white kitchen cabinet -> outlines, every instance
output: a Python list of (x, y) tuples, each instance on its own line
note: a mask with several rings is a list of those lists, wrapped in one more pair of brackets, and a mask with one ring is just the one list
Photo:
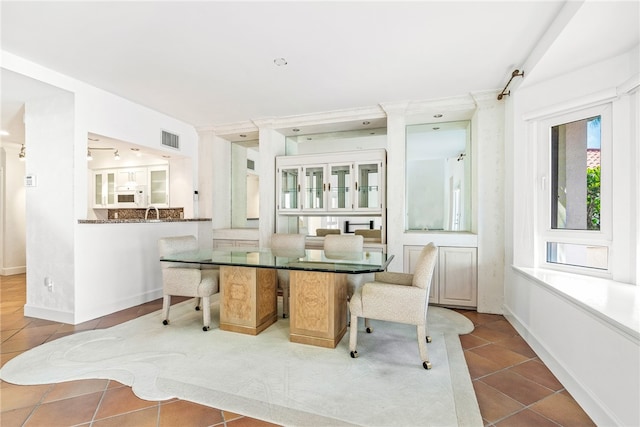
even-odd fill
[[(438, 251), (438, 259), (434, 272), (429, 299), (430, 303), (448, 306), (477, 308), (477, 247), (453, 247), (439, 246)], [(419, 255), (424, 246), (404, 246), (405, 272), (413, 273)]]
[(148, 174), (148, 204), (158, 207), (169, 207), (169, 171), (168, 166), (152, 166), (147, 168)]
[(117, 187), (129, 187), (133, 188), (137, 186), (147, 186), (147, 168), (145, 167), (143, 168), (127, 168), (117, 169)]
[(96, 170), (93, 175), (93, 208), (108, 208), (116, 206), (116, 176), (117, 174), (115, 170)]
[(385, 203), (385, 177), (386, 155), (384, 150), (365, 150), (356, 152), (343, 152), (294, 156), (281, 156), (276, 158), (278, 214), (292, 214), (360, 214), (383, 215)]

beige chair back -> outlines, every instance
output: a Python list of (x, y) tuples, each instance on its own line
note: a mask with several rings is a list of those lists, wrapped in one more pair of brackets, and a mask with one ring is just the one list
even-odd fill
[(321, 229), (316, 229), (316, 236), (321, 237), (323, 237), (328, 235), (339, 234), (337, 235), (341, 234), (341, 231), (338, 229), (325, 229), (319, 228)]
[[(186, 236), (165, 237), (158, 239), (158, 248), (160, 257), (162, 257), (178, 253), (192, 251), (199, 249), (198, 243), (196, 237), (192, 235), (184, 235)], [(161, 262), (161, 267), (164, 268), (178, 267), (187, 268), (201, 268), (198, 264), (177, 263)]]
[(277, 233), (272, 235), (271, 242), (271, 251), (276, 256), (292, 258), (304, 257), (305, 255), (306, 236), (303, 234), (295, 234)]
[(356, 260), (361, 258), (363, 250), (364, 240), (363, 236), (359, 235), (327, 235), (324, 240), (324, 253), (327, 258), (342, 259), (351, 259)]
[(423, 248), (418, 258), (413, 276), (412, 285), (424, 289), (429, 289), (431, 282), (437, 259), (437, 247), (431, 242)]

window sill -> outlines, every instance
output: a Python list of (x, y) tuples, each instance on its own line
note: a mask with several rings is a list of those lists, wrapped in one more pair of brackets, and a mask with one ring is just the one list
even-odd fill
[(552, 292), (590, 312), (601, 320), (632, 337), (635, 341), (640, 341), (640, 286), (606, 279), (597, 278), (576, 274), (536, 268), (526, 268), (513, 266), (514, 270), (532, 279)]

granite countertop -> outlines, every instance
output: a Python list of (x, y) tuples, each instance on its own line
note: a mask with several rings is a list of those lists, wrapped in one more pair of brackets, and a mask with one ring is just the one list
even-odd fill
[(180, 218), (172, 219), (166, 218), (168, 219), (158, 219), (160, 220), (152, 219), (110, 219), (102, 220), (104, 219), (88, 220), (78, 220), (78, 224), (110, 224), (133, 223), (151, 223), (174, 222), (188, 222), (207, 221), (211, 221), (211, 218)]

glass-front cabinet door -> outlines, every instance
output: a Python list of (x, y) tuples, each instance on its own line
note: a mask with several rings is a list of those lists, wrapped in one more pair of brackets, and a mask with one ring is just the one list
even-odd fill
[(168, 174), (169, 172), (167, 167), (162, 166), (158, 167), (149, 168), (149, 193), (148, 204), (156, 206), (169, 206), (169, 179)]
[(328, 210), (349, 210), (353, 209), (352, 190), (353, 176), (352, 172), (353, 168), (353, 163), (349, 163), (345, 164), (330, 164), (329, 169), (328, 186), (327, 190), (329, 194)]
[(304, 201), (302, 207), (305, 210), (325, 210), (325, 196), (326, 184), (324, 180), (325, 176), (325, 165), (311, 165), (303, 167), (304, 175)]
[(354, 185), (357, 196), (355, 201), (357, 210), (381, 210), (381, 185), (382, 181), (381, 172), (381, 164), (376, 162), (370, 163), (360, 163), (356, 164), (356, 168), (357, 172), (356, 181)]
[(115, 192), (116, 176), (115, 171), (96, 171), (94, 174), (94, 207), (110, 207), (115, 206), (116, 202), (115, 197)]
[(300, 198), (301, 184), (300, 180), (301, 172), (301, 167), (291, 166), (293, 167), (282, 167), (279, 171), (279, 181), (278, 185), (279, 191), (279, 210), (284, 211), (300, 211)]

